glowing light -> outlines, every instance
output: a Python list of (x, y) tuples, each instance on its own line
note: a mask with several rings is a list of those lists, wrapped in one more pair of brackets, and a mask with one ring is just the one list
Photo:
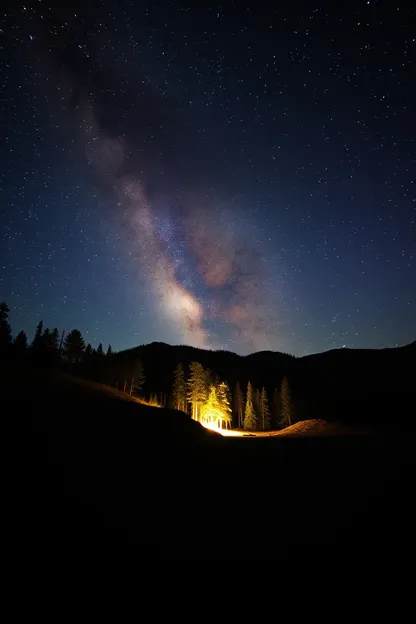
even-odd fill
[(244, 435), (244, 432), (239, 431), (230, 429), (224, 429), (220, 428), (217, 424), (213, 423), (211, 423), (201, 422), (202, 426), (207, 429), (214, 431), (220, 434), (225, 437), (240, 437)]
[(245, 435), (243, 432), (234, 430), (229, 430), (225, 429), (223, 430), (219, 430), (219, 432), (222, 436), (227, 437), (241, 437)]
[(214, 422), (206, 421), (201, 422), (201, 424), (206, 428), (215, 431), (221, 431), (221, 430), (218, 423)]

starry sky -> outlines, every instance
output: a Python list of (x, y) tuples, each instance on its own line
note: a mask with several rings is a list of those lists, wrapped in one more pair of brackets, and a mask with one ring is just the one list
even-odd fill
[(48, 327), (79, 328), (88, 342), (110, 344), (117, 350), (156, 340), (247, 353), (266, 348), (301, 355), (345, 346), (374, 348), (406, 344), (416, 338), (416, 13), (412, 3), (385, 1), (319, 2), (292, 0), (267, 3), (232, 1), (218, 3), (104, 0), (76, 2), (28, 1), (3, 3), (0, 18), (0, 299), (8, 302), (14, 334), (23, 328), (31, 339), (40, 318)]

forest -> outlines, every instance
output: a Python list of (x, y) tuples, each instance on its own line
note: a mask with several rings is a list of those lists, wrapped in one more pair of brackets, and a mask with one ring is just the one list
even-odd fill
[(171, 371), (171, 384), (167, 378), (162, 388), (156, 381), (146, 376), (145, 366), (136, 349), (114, 352), (109, 344), (105, 350), (101, 342), (96, 349), (86, 342), (77, 328), (67, 333), (45, 327), (42, 320), (38, 324), (31, 342), (24, 331), (17, 333), (14, 338), (9, 320), (9, 308), (5, 302), (0, 304), (0, 358), (39, 367), (59, 369), (72, 375), (113, 386), (123, 393), (140, 397), (152, 406), (171, 407), (189, 414), (193, 419), (211, 429), (237, 428), (249, 431), (265, 431), (273, 428), (283, 428), (295, 422), (295, 412), (288, 379), (284, 376), (279, 385), (270, 392), (265, 386), (255, 387), (251, 380), (237, 381), (231, 385), (229, 381), (197, 360), (178, 362)]
[(32, 337), (28, 338), (23, 330), (13, 334), (9, 319), (9, 307), (3, 302), (0, 306), (0, 359), (15, 365), (49, 369), (110, 386), (125, 394), (133, 395), (153, 406), (172, 408), (182, 411), (208, 428), (225, 428), (264, 431), (284, 428), (299, 421), (318, 418), (331, 422), (396, 427), (415, 427), (411, 407), (415, 401), (413, 375), (416, 352), (416, 342), (401, 347), (386, 349), (338, 349), (298, 358), (285, 353), (265, 351), (242, 356), (226, 351), (205, 350), (183, 345), (172, 346), (157, 341), (115, 353), (109, 344), (99, 344), (97, 348), (86, 342), (78, 329), (63, 331), (47, 327), (40, 320)]

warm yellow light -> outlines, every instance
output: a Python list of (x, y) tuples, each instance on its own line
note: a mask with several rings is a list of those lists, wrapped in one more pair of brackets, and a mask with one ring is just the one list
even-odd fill
[(226, 429), (219, 429), (218, 431), (222, 436), (227, 437), (240, 437), (245, 435), (244, 432), (234, 430)]
[(208, 423), (201, 423), (204, 427), (208, 429), (216, 432), (221, 434), (222, 436), (227, 437), (239, 437), (244, 435), (244, 432), (228, 429), (221, 429), (220, 427), (213, 423), (212, 424)]
[(201, 425), (208, 429), (216, 431), (221, 431), (220, 428), (217, 423), (211, 422), (213, 423), (206, 422), (202, 422)]

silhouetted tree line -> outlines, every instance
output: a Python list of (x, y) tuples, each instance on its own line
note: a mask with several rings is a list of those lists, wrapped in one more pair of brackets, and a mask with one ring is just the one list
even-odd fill
[[(187, 365), (179, 363), (174, 370), (173, 377), (160, 392), (155, 391), (150, 378), (147, 385), (147, 395), (151, 404), (162, 406), (167, 404), (190, 415), (202, 423), (215, 426), (236, 427), (254, 431), (286, 426), (295, 421), (294, 408), (287, 379), (283, 380), (281, 387), (270, 392), (264, 387), (255, 388), (251, 382), (237, 381), (232, 390), (228, 381), (221, 379), (219, 375), (196, 361), (191, 361), (186, 372)], [(14, 360), (39, 367), (50, 368), (112, 386), (125, 393), (138, 395), (143, 392), (145, 383), (144, 366), (135, 349), (114, 353), (110, 344), (105, 351), (101, 342), (96, 349), (90, 343), (86, 344), (81, 332), (77, 328), (67, 332), (45, 327), (42, 320), (38, 323), (33, 338), (29, 341), (24, 331), (20, 331), (13, 339), (8, 306), (3, 301), (0, 305), (0, 358)], [(224, 353), (224, 357), (235, 355)]]
[(142, 361), (137, 357), (133, 359), (122, 354), (114, 353), (110, 344), (105, 352), (101, 342), (95, 349), (90, 343), (86, 344), (81, 332), (77, 328), (67, 332), (45, 327), (42, 320), (37, 325), (32, 341), (29, 342), (26, 333), (22, 330), (13, 339), (11, 326), (9, 320), (9, 307), (3, 301), (0, 305), (0, 359), (13, 361), (44, 368), (56, 369), (98, 382), (112, 385), (129, 394), (138, 394), (142, 389), (144, 381), (144, 371)]
[[(8, 307), (3, 301), (0, 305), (0, 361), (58, 370), (118, 388), (122, 392), (146, 396), (151, 404), (173, 407), (194, 416), (199, 413), (203, 418), (214, 421), (218, 418), (222, 425), (251, 430), (264, 430), (284, 427), (309, 418), (322, 418), (329, 421), (357, 423), (414, 426), (413, 412), (410, 408), (416, 400), (413, 380), (416, 356), (416, 342), (397, 348), (377, 350), (338, 349), (297, 359), (287, 354), (264, 351), (243, 357), (227, 351), (217, 352), (181, 345), (174, 347), (157, 342), (114, 353), (110, 345), (105, 350), (100, 343), (96, 349), (86, 342), (79, 330), (63, 331), (47, 327), (40, 320), (33, 336), (28, 338), (23, 330), (13, 336)], [(194, 377), (196, 386), (191, 389), (190, 382)]]

